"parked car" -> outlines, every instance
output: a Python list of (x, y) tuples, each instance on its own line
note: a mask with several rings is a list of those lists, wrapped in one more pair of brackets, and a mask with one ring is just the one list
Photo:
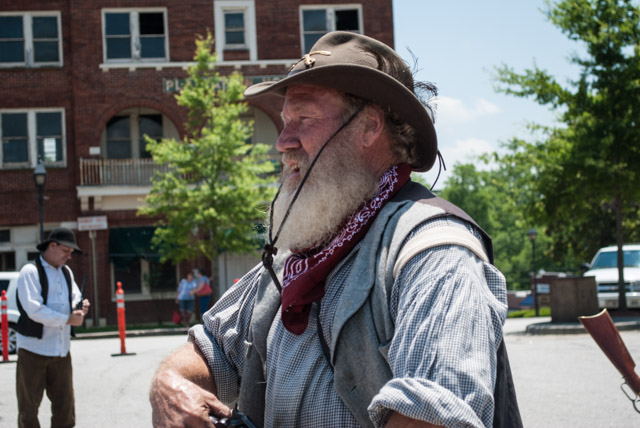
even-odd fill
[[(600, 308), (617, 308), (619, 303), (618, 298), (618, 279), (617, 254), (617, 246), (610, 246), (602, 248), (597, 252), (584, 275), (585, 276), (594, 276), (598, 289), (598, 299)], [(624, 244), (623, 249), (624, 271), (624, 279), (626, 287), (626, 300), (628, 308), (640, 308), (640, 244)]]
[[(9, 345), (8, 347), (10, 355), (16, 353), (16, 329), (19, 316), (19, 312), (17, 306), (17, 294), (16, 296), (17, 281), (19, 274), (18, 272), (0, 272), (0, 290), (6, 290), (6, 295), (8, 299), (8, 333)], [(0, 354), (2, 349), (2, 337), (0, 334)]]

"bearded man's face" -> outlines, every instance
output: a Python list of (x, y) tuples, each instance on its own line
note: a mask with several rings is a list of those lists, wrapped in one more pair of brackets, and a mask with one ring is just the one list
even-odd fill
[[(293, 250), (302, 250), (326, 245), (336, 235), (347, 218), (376, 193), (378, 181), (356, 144), (361, 137), (352, 122), (335, 136), (320, 155), (301, 191), (279, 235), (276, 246)], [(346, 103), (339, 92), (315, 86), (299, 85), (288, 88), (283, 109), (284, 128), (275, 147), (283, 153), (281, 178), (282, 190), (274, 206), (272, 236), (276, 236), (296, 190), (314, 158), (322, 146), (344, 122)]]

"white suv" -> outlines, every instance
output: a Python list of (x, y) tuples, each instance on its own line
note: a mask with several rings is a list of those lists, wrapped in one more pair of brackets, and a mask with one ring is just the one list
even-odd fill
[[(17, 306), (17, 297), (16, 293), (17, 285), (17, 281), (19, 274), (18, 272), (0, 272), (0, 290), (6, 290), (6, 296), (8, 299), (8, 334), (9, 344), (8, 348), (10, 353), (12, 354), (16, 352), (16, 330), (18, 319), (20, 315)], [(0, 334), (0, 356), (2, 351), (2, 337)]]
[[(585, 272), (583, 276), (594, 276), (598, 289), (598, 299), (600, 308), (618, 308), (618, 279), (617, 256), (617, 246), (603, 247), (597, 252), (589, 266), (589, 270)], [(640, 244), (623, 244), (624, 274), (624, 279), (626, 287), (626, 299), (628, 308), (640, 308)]]

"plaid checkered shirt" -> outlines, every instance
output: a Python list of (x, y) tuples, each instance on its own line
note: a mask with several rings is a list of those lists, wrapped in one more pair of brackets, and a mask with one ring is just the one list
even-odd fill
[[(495, 382), (497, 348), (502, 340), (502, 329), (507, 313), (505, 278), (495, 267), (480, 260), (465, 248), (453, 245), (444, 245), (423, 251), (414, 257), (402, 268), (393, 285), (388, 308), (395, 325), (395, 333), (387, 356), (394, 377), (378, 392), (367, 409), (374, 426), (383, 426), (393, 412), (447, 427), (491, 427), (493, 419), (493, 393)], [(274, 320), (267, 339), (265, 428), (278, 427), (318, 428), (355, 427), (360, 426), (333, 388), (333, 371), (325, 359), (317, 335), (316, 320), (319, 315), (326, 342), (331, 343), (332, 324), (341, 292), (354, 258), (348, 256), (328, 277), (320, 314), (313, 304), (307, 328), (300, 336), (287, 331), (281, 323), (279, 310)], [(219, 399), (231, 405), (237, 398), (246, 339), (259, 279), (266, 271), (259, 264), (226, 293), (204, 317), (204, 324), (191, 328), (189, 338), (200, 348), (207, 360), (216, 383)], [(416, 228), (408, 238), (425, 229), (440, 226), (452, 226), (465, 228), (480, 237), (473, 227), (462, 221), (450, 218), (428, 220)]]

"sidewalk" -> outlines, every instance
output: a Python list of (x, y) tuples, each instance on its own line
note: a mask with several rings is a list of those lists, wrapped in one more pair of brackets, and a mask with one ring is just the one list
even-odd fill
[[(505, 334), (519, 334), (542, 335), (546, 334), (553, 335), (576, 334), (588, 334), (582, 325), (577, 319), (575, 322), (555, 323), (551, 322), (551, 317), (532, 317), (530, 318), (508, 318), (505, 325), (504, 330)], [(614, 323), (619, 331), (636, 330), (640, 330), (640, 315), (636, 316), (621, 316), (611, 315)]]

